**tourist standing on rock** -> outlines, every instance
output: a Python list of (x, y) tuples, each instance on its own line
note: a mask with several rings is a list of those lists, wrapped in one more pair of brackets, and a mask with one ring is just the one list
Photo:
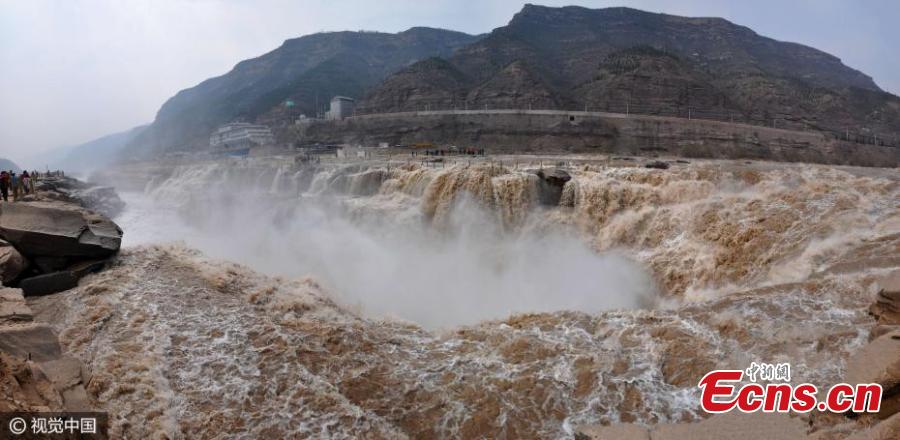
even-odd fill
[(29, 173), (28, 173), (27, 170), (23, 171), (21, 176), (22, 182), (23, 193), (27, 195), (28, 194), (30, 194), (30, 185), (31, 181)]
[(13, 202), (17, 201), (19, 194), (20, 179), (17, 177), (15, 172), (11, 172), (10, 180), (12, 189), (13, 197)]
[(3, 170), (0, 174), (0, 194), (4, 202), (8, 202), (8, 192), (10, 184), (10, 174)]

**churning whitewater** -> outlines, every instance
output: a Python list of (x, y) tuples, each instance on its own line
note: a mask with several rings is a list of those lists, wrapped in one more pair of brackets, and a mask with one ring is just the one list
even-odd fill
[(824, 385), (838, 382), (846, 355), (865, 342), (871, 322), (866, 315), (872, 279), (900, 265), (900, 183), (892, 170), (716, 161), (677, 163), (666, 171), (570, 157), (551, 162), (569, 178), (557, 186), (546, 183), (545, 162), (510, 156), (497, 162), (401, 163), (383, 161), (296, 163), (291, 159), (234, 159), (170, 166), (137, 166), (97, 176), (116, 185), (129, 207), (116, 221), (124, 228), (127, 247), (110, 270), (92, 276), (71, 292), (34, 300), (43, 309), (62, 301), (68, 312), (58, 318), (62, 343), (96, 371), (89, 390), (113, 417), (113, 432), (127, 437), (272, 438), (295, 436), (398, 438), (496, 437), (523, 438), (572, 436), (574, 426), (593, 423), (690, 421), (699, 419), (695, 375), (713, 369), (747, 365), (753, 361), (791, 361), (796, 380)]

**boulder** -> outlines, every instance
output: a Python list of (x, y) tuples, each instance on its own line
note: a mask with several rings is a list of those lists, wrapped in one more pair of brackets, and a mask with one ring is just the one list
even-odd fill
[(538, 197), (541, 204), (547, 206), (557, 206), (561, 198), (563, 189), (566, 183), (571, 180), (571, 176), (565, 171), (558, 168), (552, 169), (542, 169), (534, 173), (540, 178), (539, 185)]
[(55, 202), (5, 203), (0, 209), (0, 236), (14, 245), (18, 251), (28, 257), (76, 257), (101, 258), (110, 256), (118, 251), (121, 243), (122, 231), (116, 224), (104, 216), (76, 206)]
[(32, 296), (45, 295), (70, 289), (77, 286), (79, 278), (73, 271), (65, 270), (36, 276), (24, 279), (19, 282), (19, 286), (23, 291), (26, 296)]
[(550, 185), (561, 188), (572, 178), (567, 171), (557, 168), (552, 169), (542, 169), (537, 172), (538, 177)]
[(848, 359), (845, 377), (845, 382), (850, 384), (877, 383), (881, 385), (883, 390), (881, 410), (876, 416), (880, 419), (884, 419), (900, 411), (900, 331), (892, 331), (880, 336), (858, 350)]
[(900, 324), (900, 270), (895, 270), (878, 281), (879, 290), (875, 302), (870, 308), (870, 312), (876, 319), (880, 325), (896, 325)]
[(85, 366), (79, 359), (68, 356), (63, 356), (58, 359), (38, 363), (40, 368), (53, 384), (55, 388), (63, 398), (64, 409), (68, 411), (86, 411), (90, 410), (89, 400), (84, 386), (90, 381), (90, 375)]
[(27, 266), (27, 261), (11, 244), (4, 240), (0, 240), (0, 283), (7, 283), (15, 279)]
[(0, 287), (0, 325), (27, 322), (33, 320), (33, 315), (32, 311), (25, 302), (22, 290), (13, 288), (4, 288)]
[(61, 348), (56, 334), (49, 325), (34, 322), (0, 327), (0, 351), (21, 358), (29, 359), (39, 362), (49, 361), (57, 359), (61, 356)]
[(63, 270), (35, 276), (20, 280), (19, 286), (24, 292), (26, 296), (44, 295), (58, 292), (76, 287), (80, 279), (88, 274), (97, 272), (105, 268), (106, 260), (84, 260), (76, 263)]

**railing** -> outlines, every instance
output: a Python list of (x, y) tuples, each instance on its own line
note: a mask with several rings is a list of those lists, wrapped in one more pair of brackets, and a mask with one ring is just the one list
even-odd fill
[(375, 118), (414, 116), (467, 115), (547, 115), (601, 117), (606, 118), (651, 117), (674, 118), (686, 120), (696, 120), (713, 121), (732, 124), (825, 135), (832, 139), (861, 144), (900, 148), (900, 133), (877, 133), (865, 127), (845, 127), (841, 129), (819, 125), (817, 121), (810, 121), (790, 115), (770, 115), (764, 112), (757, 114), (749, 114), (724, 110), (713, 110), (684, 106), (656, 106), (625, 102), (611, 102), (599, 107), (585, 107), (581, 110), (551, 109), (493, 109), (486, 106), (479, 108), (464, 106), (443, 107), (436, 105), (422, 105), (416, 110), (382, 113), (366, 113), (356, 112), (348, 119), (355, 120)]

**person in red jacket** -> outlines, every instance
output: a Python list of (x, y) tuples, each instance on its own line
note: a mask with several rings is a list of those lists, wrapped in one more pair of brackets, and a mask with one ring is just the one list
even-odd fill
[(10, 185), (10, 174), (3, 170), (0, 174), (0, 195), (2, 195), (3, 201), (8, 202), (8, 192)]

